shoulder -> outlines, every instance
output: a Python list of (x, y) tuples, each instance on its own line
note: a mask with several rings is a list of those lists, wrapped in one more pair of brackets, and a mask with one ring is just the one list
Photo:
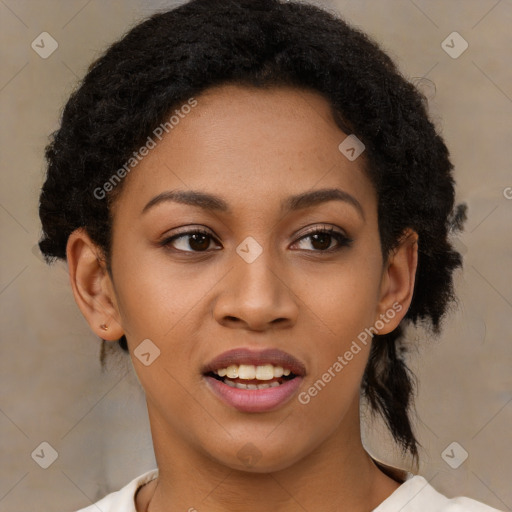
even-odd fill
[(158, 476), (158, 469), (153, 469), (135, 478), (119, 490), (111, 493), (95, 503), (79, 510), (76, 512), (98, 512), (99, 509), (102, 512), (136, 512), (135, 503), (135, 494), (140, 487)]
[(456, 497), (451, 499), (440, 493), (422, 476), (409, 474), (409, 478), (403, 483), (383, 502), (372, 512), (395, 512), (399, 510), (403, 512), (501, 512), (497, 509), (493, 508), (478, 501), (465, 497)]

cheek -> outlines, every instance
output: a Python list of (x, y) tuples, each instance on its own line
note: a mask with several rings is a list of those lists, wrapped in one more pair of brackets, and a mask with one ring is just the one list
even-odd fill
[(315, 317), (318, 318), (320, 326), (325, 334), (326, 341), (330, 343), (338, 339), (337, 347), (351, 339), (355, 338), (362, 330), (373, 325), (379, 298), (380, 280), (380, 262), (378, 258), (365, 256), (354, 252), (353, 256), (339, 265), (332, 266), (330, 271), (323, 274), (312, 281), (308, 280), (303, 283), (302, 295), (308, 299), (304, 301)]
[(309, 285), (304, 313), (310, 320), (311, 324), (308, 330), (312, 338), (308, 343), (316, 349), (311, 361), (313, 370), (310, 377), (313, 382), (320, 378), (319, 386), (323, 389), (321, 383), (328, 383), (322, 391), (323, 400), (337, 400), (341, 395), (348, 396), (358, 392), (359, 385), (368, 359), (372, 339), (371, 331), (376, 319), (375, 313), (378, 302), (380, 279), (380, 258), (376, 256), (368, 256), (354, 253), (353, 257), (327, 276), (316, 280), (316, 286)]
[[(304, 431), (314, 430), (322, 434), (318, 437), (327, 436), (338, 427), (359, 398), (361, 382), (368, 359), (372, 340), (365, 330), (373, 325), (376, 290), (375, 282), (368, 273), (362, 274), (349, 273), (346, 277), (342, 272), (337, 278), (325, 282), (322, 293), (319, 287), (309, 300), (314, 304), (314, 314), (307, 313), (313, 324), (308, 330), (311, 335), (311, 340), (303, 339), (314, 351), (310, 360), (310, 370), (301, 394), (297, 398), (301, 413), (298, 417)], [(320, 423), (317, 418), (323, 418)]]
[(215, 285), (215, 279), (211, 272), (202, 272), (199, 277), (197, 264), (172, 264), (157, 255), (158, 251), (145, 252), (141, 249), (139, 257), (136, 250), (124, 253), (121, 243), (118, 248), (117, 257), (113, 263), (114, 277), (121, 319), (127, 331), (128, 336), (161, 339), (174, 330), (181, 330), (184, 318), (198, 305), (208, 289)]
[(311, 345), (315, 347), (315, 353), (311, 360), (313, 368), (313, 376), (321, 379), (325, 382), (336, 382), (330, 388), (341, 386), (350, 393), (350, 382), (357, 386), (364, 370), (369, 353), (371, 339), (366, 330), (370, 328), (374, 321), (373, 309), (375, 302), (373, 293), (367, 293), (371, 288), (369, 283), (364, 283), (359, 280), (349, 283), (340, 279), (339, 282), (333, 281), (328, 285), (332, 288), (329, 293), (321, 297), (320, 293), (315, 301), (316, 311), (310, 317), (315, 325), (313, 329), (309, 329), (313, 338)]

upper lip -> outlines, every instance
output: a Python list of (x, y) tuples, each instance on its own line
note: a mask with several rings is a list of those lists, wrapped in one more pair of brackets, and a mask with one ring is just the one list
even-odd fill
[(226, 368), (231, 365), (239, 365), (243, 364), (256, 366), (260, 365), (271, 364), (275, 366), (280, 366), (298, 376), (304, 376), (306, 372), (304, 364), (292, 355), (277, 349), (272, 349), (256, 350), (243, 347), (239, 347), (223, 353), (216, 357), (203, 367), (202, 372), (204, 374), (223, 368)]

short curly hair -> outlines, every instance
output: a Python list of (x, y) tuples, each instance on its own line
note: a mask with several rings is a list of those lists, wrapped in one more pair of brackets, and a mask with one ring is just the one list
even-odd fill
[[(419, 446), (408, 416), (413, 403), (414, 376), (404, 361), (405, 341), (403, 322), (421, 322), (438, 335), (441, 320), (454, 296), (452, 271), (463, 264), (461, 256), (450, 244), (449, 235), (455, 217), (459, 222), (465, 211), (454, 205), (454, 184), (448, 150), (428, 116), (426, 99), (399, 71), (391, 59), (365, 34), (347, 24), (342, 18), (315, 6), (292, 1), (266, 0), (192, 0), (178, 7), (150, 16), (112, 45), (91, 66), (63, 110), (60, 128), (54, 132), (46, 149), (47, 175), (41, 192), (39, 211), (43, 232), (39, 246), (49, 264), (56, 258), (65, 259), (68, 236), (82, 226), (104, 253), (110, 273), (112, 205), (122, 189), (122, 182), (101, 200), (95, 193), (166, 118), (172, 109), (213, 86), (229, 83), (253, 87), (289, 86), (317, 92), (329, 102), (337, 123), (347, 133), (356, 135), (365, 145), (364, 159), (365, 169), (377, 192), (379, 234), (384, 257), (398, 244), (407, 227), (419, 234), (417, 274), (412, 302), (401, 324), (388, 335), (375, 335), (361, 385), (361, 393), (369, 402), (372, 413), (380, 413), (403, 453), (410, 452), (417, 463)], [(118, 342), (128, 352), (124, 335)]]

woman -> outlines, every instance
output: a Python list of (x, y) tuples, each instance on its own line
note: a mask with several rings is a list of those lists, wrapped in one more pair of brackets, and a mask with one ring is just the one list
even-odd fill
[(75, 299), (92, 330), (105, 341), (116, 342), (129, 354), (146, 396), (157, 467), (83, 510), (161, 512), (166, 510), (253, 511), (269, 508), (278, 511), (385, 511), (448, 510), (488, 511), (495, 510), (469, 498), (447, 499), (422, 477), (381, 463), (370, 456), (362, 444), (359, 411), (361, 398), (382, 416), (403, 453), (418, 461), (418, 445), (409, 420), (413, 391), (412, 376), (402, 357), (405, 325), (422, 320), (438, 332), (441, 319), (453, 297), (452, 273), (462, 262), (448, 240), (450, 227), (460, 227), (465, 209), (454, 207), (454, 187), (448, 150), (427, 116), (423, 97), (398, 72), (391, 60), (365, 35), (315, 6), (274, 0), (192, 1), (140, 23), (95, 62), (64, 109), (61, 125), (47, 149), (48, 172), (39, 203), (44, 234), (39, 246), (47, 259), (67, 259)]

